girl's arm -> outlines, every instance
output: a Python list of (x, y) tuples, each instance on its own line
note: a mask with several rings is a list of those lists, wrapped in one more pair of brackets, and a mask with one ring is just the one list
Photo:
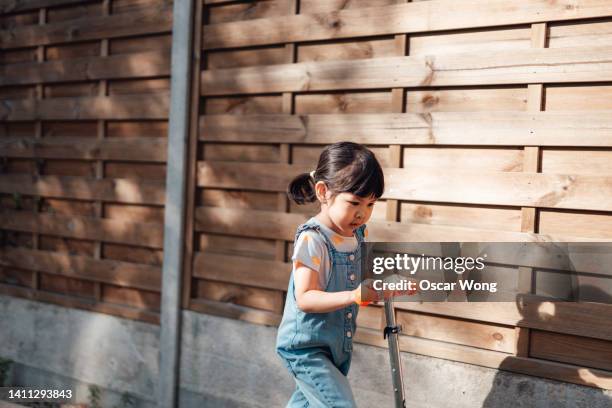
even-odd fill
[(294, 283), (297, 305), (304, 313), (324, 313), (334, 311), (350, 305), (356, 301), (358, 295), (357, 291), (361, 291), (360, 287), (350, 291), (330, 292), (326, 292), (320, 288), (318, 277), (318, 272), (300, 263), (294, 272)]

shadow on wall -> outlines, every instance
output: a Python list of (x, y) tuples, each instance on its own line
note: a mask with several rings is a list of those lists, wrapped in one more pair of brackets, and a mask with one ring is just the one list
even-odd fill
[[(559, 375), (592, 388), (586, 388), (580, 385), (563, 382), (544, 380), (532, 381), (530, 376), (518, 378), (499, 371), (493, 380), (492, 387), (483, 403), (483, 408), (499, 408), (501, 401), (509, 401), (503, 406), (514, 407), (569, 407), (609, 408), (612, 404), (612, 391), (605, 391), (601, 387), (609, 388), (612, 381), (612, 372), (605, 372), (602, 367), (586, 367), (586, 363), (580, 368), (573, 366), (570, 360), (575, 357), (567, 353), (572, 344), (562, 346), (562, 351), (568, 359), (568, 364), (553, 362), (553, 366), (542, 371), (542, 377)], [(608, 305), (612, 302), (612, 296), (598, 288), (591, 285), (579, 285), (578, 290), (579, 294), (587, 295), (576, 298), (581, 302), (545, 302), (529, 300), (530, 295), (517, 295), (516, 304), (523, 319), (516, 323), (518, 327), (534, 327), (534, 323), (546, 323), (554, 325), (555, 320), (560, 321), (563, 317), (558, 314), (557, 308), (580, 307), (588, 306), (582, 302), (596, 301)], [(503, 360), (498, 369), (516, 373), (535, 360), (530, 349), (527, 358), (511, 356)], [(531, 332), (520, 331), (519, 336), (532, 337)], [(518, 339), (517, 344), (521, 344), (532, 339), (522, 337)], [(546, 347), (551, 349), (560, 344), (547, 344)], [(595, 350), (584, 350), (585, 354), (590, 355)], [(607, 371), (610, 366), (610, 361), (600, 363), (607, 364)], [(574, 338), (571, 334), (567, 338)], [(593, 365), (598, 364), (592, 360)], [(533, 305), (539, 305), (536, 309)]]

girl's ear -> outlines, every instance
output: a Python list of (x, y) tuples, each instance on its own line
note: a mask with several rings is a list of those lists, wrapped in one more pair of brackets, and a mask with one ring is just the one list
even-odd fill
[(315, 191), (317, 198), (321, 203), (325, 203), (327, 200), (328, 190), (326, 184), (322, 181), (318, 181), (315, 185)]

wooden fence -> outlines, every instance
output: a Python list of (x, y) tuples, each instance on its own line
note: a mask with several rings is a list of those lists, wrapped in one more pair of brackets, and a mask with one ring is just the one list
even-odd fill
[[(196, 15), (183, 308), (275, 326), (280, 320), (286, 293), (295, 227), (317, 211), (314, 206), (294, 206), (283, 193), (292, 175), (313, 169), (323, 145), (343, 139), (368, 144), (384, 165), (387, 185), (384, 200), (377, 204), (369, 229), (371, 241), (599, 241), (612, 239), (612, 5), (606, 0), (523, 1), (491, 0), (438, 0), (406, 2), (395, 0), (271, 0), (255, 2), (204, 0), (196, 2)], [(2, 254), (2, 292), (148, 320), (158, 319), (166, 123), (168, 96), (170, 6), (149, 0), (90, 2), (33, 0), (2, 15), (0, 86), (4, 168), (0, 178), (6, 246)], [(612, 390), (612, 306), (594, 303), (556, 305), (554, 320), (544, 320), (537, 303), (401, 304), (397, 319), (406, 328), (400, 347), (406, 351), (598, 387)], [(381, 308), (362, 308), (356, 340), (383, 347)], [(522, 267), (513, 272), (519, 289), (538, 293), (538, 269)]]
[(0, 292), (159, 323), (166, 143), (169, 90), (169, 67), (172, 6), (160, 1), (121, 0), (91, 1), (40, 1), (4, 2), (0, 19), (0, 75), (2, 166), (0, 185), (2, 212), (0, 216), (4, 235)]

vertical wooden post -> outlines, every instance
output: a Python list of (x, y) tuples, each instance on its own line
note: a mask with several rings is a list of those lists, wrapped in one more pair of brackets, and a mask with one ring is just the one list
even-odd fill
[(203, 0), (195, 1), (194, 12), (193, 43), (192, 52), (192, 66), (190, 120), (189, 138), (188, 147), (188, 165), (186, 185), (187, 193), (186, 201), (185, 230), (185, 247), (183, 263), (183, 276), (182, 309), (189, 309), (191, 304), (193, 257), (195, 249), (194, 225), (196, 192), (196, 173), (199, 129), (200, 107), (200, 80), (202, 65), (202, 48)]
[[(282, 94), (282, 114), (291, 115), (294, 113), (294, 95), (290, 92), (286, 92)], [(279, 163), (291, 164), (291, 146), (287, 143), (281, 143), (280, 146)], [(275, 259), (281, 261), (286, 261), (287, 241), (280, 239), (276, 241), (276, 254)], [(288, 198), (285, 192), (280, 192), (277, 196), (277, 211), (282, 212), (287, 212), (289, 209), (289, 203)], [(292, 43), (285, 45), (285, 59), (286, 63), (296, 63), (296, 45)], [(291, 0), (289, 3), (289, 15), (298, 13), (298, 0)]]
[[(101, 143), (106, 136), (106, 121), (102, 119), (97, 121), (97, 138)], [(104, 161), (100, 159), (95, 161), (95, 177), (100, 180), (104, 178)], [(108, 96), (108, 81), (104, 79), (99, 81), (98, 96), (103, 97)], [(109, 39), (102, 39), (100, 43), (100, 56), (105, 57), (109, 55)], [(104, 205), (102, 201), (96, 201), (94, 204), (95, 214), (97, 218), (104, 218)], [(101, 282), (94, 282), (94, 293), (96, 301), (102, 301), (102, 291), (103, 287)], [(103, 245), (101, 241), (96, 241), (94, 249), (94, 259), (102, 259)], [(102, 15), (110, 15), (110, 0), (104, 0), (102, 4)]]
[[(34, 290), (38, 290), (40, 286), (40, 275), (38, 271), (32, 271), (31, 280), (31, 288)], [(43, 63), (45, 60), (45, 53), (46, 47), (43, 45), (38, 45), (36, 52), (36, 59), (38, 63)], [(43, 136), (43, 124), (42, 120), (37, 120), (35, 123), (35, 138), (40, 140)], [(44, 99), (44, 87), (42, 83), (37, 83), (35, 89), (35, 99), (39, 101)], [(35, 230), (32, 234), (32, 248), (36, 250), (40, 248), (40, 234)], [(42, 7), (39, 11), (38, 25), (45, 25), (47, 20), (47, 9)], [(33, 203), (33, 212), (36, 214), (40, 212), (40, 206), (41, 202), (40, 197), (33, 197), (37, 199)], [(34, 159), (36, 162), (36, 171), (39, 176), (45, 163), (41, 159)]]
[[(527, 109), (530, 112), (537, 112), (541, 111), (543, 107), (544, 89), (543, 84), (528, 84)], [(539, 146), (524, 146), (523, 169), (524, 172), (538, 172), (540, 167), (540, 158), (541, 152)], [(537, 232), (537, 208), (531, 207), (521, 207), (521, 231), (534, 233)], [(547, 37), (547, 23), (537, 23), (531, 25), (531, 48), (545, 48)], [(533, 268), (529, 267), (519, 267), (518, 286), (519, 293), (532, 293), (534, 288), (533, 275)], [(528, 357), (529, 353), (529, 344), (530, 332), (528, 328), (516, 327), (516, 356)]]

